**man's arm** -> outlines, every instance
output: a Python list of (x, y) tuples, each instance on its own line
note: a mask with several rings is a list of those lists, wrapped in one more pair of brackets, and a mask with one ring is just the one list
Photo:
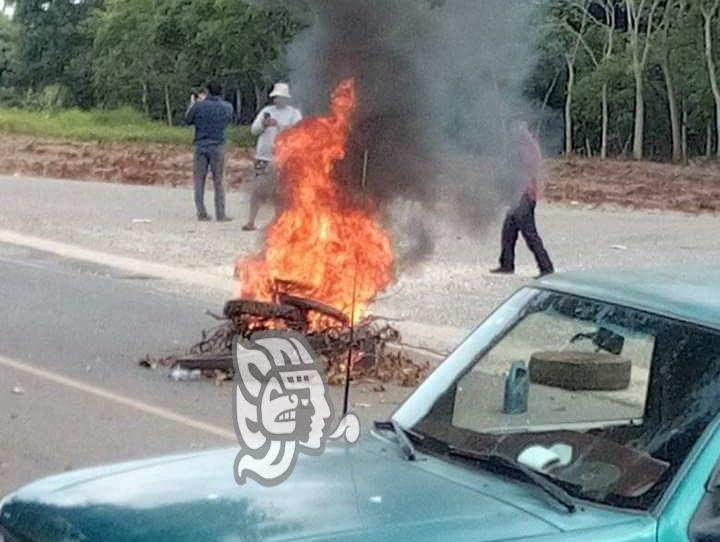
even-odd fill
[(195, 122), (195, 115), (198, 102), (195, 102), (191, 103), (186, 112), (185, 117), (186, 121), (189, 125), (193, 125)]
[(303, 116), (300, 110), (299, 109), (295, 109), (295, 113), (292, 125), (295, 126), (293, 125), (297, 124), (302, 121), (303, 117)]
[(261, 135), (265, 130), (263, 123), (265, 113), (267, 108), (263, 108), (258, 114), (251, 126), (251, 131), (252, 135), (257, 136)]

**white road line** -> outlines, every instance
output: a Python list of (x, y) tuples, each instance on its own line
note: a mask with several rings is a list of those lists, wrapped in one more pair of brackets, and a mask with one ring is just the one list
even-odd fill
[(65, 243), (23, 234), (12, 230), (0, 229), (0, 242), (51, 253), (67, 258), (91, 262), (139, 274), (149, 275), (170, 281), (196, 285), (231, 292), (233, 285), (232, 271), (228, 267), (227, 276), (205, 271), (140, 260), (133, 258), (106, 253)]
[(116, 404), (190, 428), (232, 441), (237, 441), (235, 433), (217, 426), (176, 413), (170, 410), (119, 394), (103, 388), (68, 377), (19, 361), (2, 356), (0, 356), (0, 365), (9, 368), (61, 385), (74, 390), (86, 393), (112, 403)]

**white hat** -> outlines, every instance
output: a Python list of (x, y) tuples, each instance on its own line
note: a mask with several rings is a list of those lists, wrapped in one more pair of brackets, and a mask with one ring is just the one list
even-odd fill
[(271, 98), (280, 97), (286, 98), (290, 99), (291, 97), (289, 86), (287, 83), (276, 83), (270, 95)]

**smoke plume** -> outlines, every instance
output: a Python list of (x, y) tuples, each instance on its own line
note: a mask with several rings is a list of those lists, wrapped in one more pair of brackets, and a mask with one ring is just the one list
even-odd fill
[[(326, 110), (329, 93), (342, 78), (354, 77), (358, 91), (358, 112), (347, 157), (338, 169), (339, 178), (352, 190), (359, 190), (364, 151), (369, 152), (366, 190), (396, 227), (399, 220), (415, 241), (404, 256), (415, 260), (431, 253), (433, 245), (432, 225), (451, 222), (466, 232), (481, 232), (520, 194), (519, 180), (503, 173), (509, 120), (531, 117), (531, 110), (523, 95), (523, 85), (534, 62), (534, 42), (529, 22), (531, 2), (522, 0), (305, 0), (312, 23), (292, 44), (289, 57), (294, 94), (306, 114)], [(397, 213), (397, 202), (404, 202), (404, 212)]]

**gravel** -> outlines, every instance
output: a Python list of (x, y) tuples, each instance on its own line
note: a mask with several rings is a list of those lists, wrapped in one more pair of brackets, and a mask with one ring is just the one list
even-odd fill
[[(228, 193), (228, 212), (236, 221), (228, 223), (200, 223), (195, 220), (191, 192), (187, 189), (12, 177), (0, 177), (4, 208), (0, 221), (0, 228), (114, 254), (204, 271), (219, 277), (230, 277), (235, 259), (252, 254), (262, 247), (262, 232), (242, 232), (250, 186)], [(536, 273), (534, 264), (522, 241), (518, 242), (518, 273), (512, 277), (489, 275), (488, 270), (496, 265), (502, 209), (486, 229), (467, 236), (429, 215), (435, 234), (435, 251), (429, 259), (404, 268), (393, 285), (381, 295), (372, 312), (403, 320), (398, 325), (410, 343), (446, 351), (470, 329), (476, 326), (495, 306)], [(539, 227), (559, 271), (608, 266), (681, 265), (720, 262), (720, 216), (629, 210), (605, 210), (541, 203), (538, 209)], [(208, 307), (219, 312), (220, 304), (232, 294), (216, 288), (193, 287), (185, 292), (208, 300)], [(264, 209), (259, 221), (262, 226), (270, 220), (270, 209)], [(207, 193), (209, 208), (213, 194)]]

